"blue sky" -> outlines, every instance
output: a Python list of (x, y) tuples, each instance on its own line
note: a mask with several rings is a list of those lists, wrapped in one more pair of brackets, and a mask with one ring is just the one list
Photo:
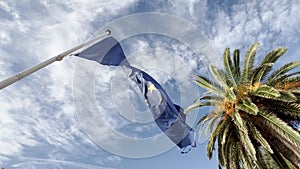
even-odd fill
[[(233, 0), (217, 1), (193, 0), (157, 1), (135, 0), (113, 0), (109, 1), (99, 0), (58, 1), (54, 0), (46, 0), (8, 1), (0, 0), (0, 81), (16, 73), (88, 40), (101, 30), (112, 25), (126, 16), (133, 16), (146, 12), (153, 12), (162, 16), (161, 21), (152, 26), (149, 18), (144, 18), (149, 24), (139, 25), (133, 30), (163, 27), (165, 32), (158, 34), (147, 32), (130, 36), (125, 35), (126, 28), (135, 27), (125, 20), (122, 27), (113, 27), (117, 37), (121, 42), (130, 62), (148, 72), (162, 84), (175, 103), (180, 104), (185, 107), (202, 93), (191, 81), (193, 73), (206, 74), (206, 64), (219, 64), (223, 51), (227, 46), (232, 49), (239, 48), (243, 54), (248, 46), (257, 41), (261, 44), (257, 54), (258, 60), (269, 51), (278, 46), (285, 46), (289, 49), (285, 56), (279, 60), (279, 64), (285, 62), (299, 59), (300, 31), (300, 17), (298, 13), (300, 2), (296, 0), (253, 1)], [(105, 124), (126, 136), (137, 139), (155, 136), (161, 133), (151, 120), (151, 116), (141, 101), (134, 85), (128, 83), (125, 89), (121, 88), (118, 80), (122, 80), (117, 68), (110, 68), (73, 57), (67, 57), (60, 63), (56, 63), (0, 91), (0, 167), (11, 168), (94, 168), (98, 169), (107, 168), (125, 169), (132, 168), (171, 168), (175, 169), (184, 168), (194, 169), (199, 168), (212, 169), (217, 167), (216, 156), (211, 161), (206, 158), (204, 136), (197, 147), (187, 154), (181, 155), (179, 149), (170, 145), (172, 149), (147, 158), (132, 158), (109, 152), (98, 144), (104, 142), (113, 147), (117, 145), (126, 146), (112, 138), (108, 130), (103, 129), (101, 125)], [(95, 99), (95, 111), (85, 112), (98, 121), (99, 113), (105, 117), (98, 124), (88, 121), (79, 112), (85, 111), (85, 106), (78, 106), (78, 102), (88, 104), (74, 95), (85, 83), (84, 77), (89, 73), (90, 68), (97, 71), (92, 74), (95, 86), (94, 95), (89, 99)], [(180, 37), (191, 24), (203, 35), (200, 39), (195, 39), (200, 34), (191, 34), (186, 42)], [(145, 152), (162, 148), (158, 146), (148, 145), (140, 152)], [(174, 20), (167, 20), (164, 13), (178, 18)], [(212, 48), (205, 52), (202, 45), (209, 44)], [(128, 153), (140, 151), (132, 147), (128, 147)], [(191, 126), (195, 118), (192, 114), (189, 118)], [(187, 24), (178, 24), (183, 19)], [(200, 112), (209, 111), (201, 108)], [(198, 47), (193, 42), (199, 43)]]

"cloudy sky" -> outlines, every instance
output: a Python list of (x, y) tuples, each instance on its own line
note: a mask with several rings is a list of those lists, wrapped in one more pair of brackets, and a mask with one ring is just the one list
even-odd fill
[[(223, 50), (228, 46), (232, 49), (239, 48), (243, 54), (247, 47), (257, 40), (260, 44), (258, 59), (276, 46), (286, 46), (289, 50), (279, 63), (300, 59), (300, 17), (298, 13), (300, 2), (296, 0), (265, 0), (261, 1), (225, 0), (212, 1), (198, 0), (160, 0), (155, 1), (137, 0), (113, 0), (109, 1), (99, 0), (28, 0), (24, 1), (0, 0), (0, 81), (90, 39), (108, 28), (113, 30), (113, 35), (120, 41), (129, 60), (132, 64), (150, 73), (166, 90), (175, 103), (185, 107), (202, 93), (191, 81), (194, 73), (206, 74), (207, 63), (219, 65)], [(189, 168), (193, 169), (200, 168), (212, 169), (217, 167), (216, 157), (210, 161), (206, 158), (204, 137), (197, 147), (187, 154), (180, 154), (180, 150), (165, 139), (155, 124), (141, 98), (136, 86), (125, 79), (119, 68), (112, 68), (74, 57), (66, 57), (62, 62), (53, 64), (0, 91), (0, 167), (11, 168), (76, 168), (80, 169), (91, 168), (99, 169), (114, 168), (121, 169), (134, 168)], [(119, 135), (114, 135), (112, 131), (120, 133), (122, 137), (130, 138), (128, 143), (121, 140)], [(190, 115), (188, 120), (191, 126), (197, 117)], [(155, 140), (156, 136), (163, 139), (159, 142)], [(139, 141), (144, 142), (137, 148)], [(153, 138), (152, 142), (146, 138)]]

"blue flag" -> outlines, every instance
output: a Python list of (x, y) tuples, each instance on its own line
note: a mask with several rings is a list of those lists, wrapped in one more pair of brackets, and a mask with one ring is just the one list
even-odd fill
[(128, 62), (120, 44), (116, 39), (110, 36), (91, 46), (79, 53), (75, 54), (76, 56), (84, 58), (95, 61), (103, 65), (114, 66), (123, 66), (130, 70), (129, 78), (137, 84), (139, 88), (145, 99), (145, 102), (148, 106), (154, 118), (157, 125), (179, 148), (183, 149), (183, 152), (187, 152), (187, 148), (196, 147), (195, 135), (195, 131), (191, 127), (187, 125), (185, 121), (186, 117), (181, 107), (173, 103), (165, 91), (158, 82), (145, 72), (139, 69), (132, 66)]

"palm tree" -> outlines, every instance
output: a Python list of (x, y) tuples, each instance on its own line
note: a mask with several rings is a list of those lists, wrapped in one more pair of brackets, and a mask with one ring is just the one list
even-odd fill
[(230, 57), (230, 48), (226, 49), (223, 56), (224, 65), (224, 69), (219, 69), (212, 65), (209, 67), (213, 80), (200, 76), (196, 75), (196, 83), (201, 87), (207, 90), (205, 94), (188, 107), (185, 113), (188, 113), (192, 109), (204, 106), (213, 106), (211, 111), (207, 113), (198, 121), (197, 126), (201, 125), (200, 128), (207, 124), (211, 132), (207, 147), (207, 156), (211, 159), (217, 141), (219, 168), (223, 167), (235, 169), (244, 168), (248, 169), (257, 168), (300, 168), (300, 133), (298, 129), (300, 122), (300, 72), (295, 69), (300, 66), (300, 60), (288, 63), (282, 66), (276, 70), (272, 72), (273, 64), (288, 50), (283, 47), (279, 47), (273, 50), (266, 55), (258, 66), (254, 66), (256, 51), (259, 45), (258, 43), (254, 43), (248, 50), (245, 55), (242, 69), (240, 66), (240, 54), (239, 50), (235, 50), (232, 57)]

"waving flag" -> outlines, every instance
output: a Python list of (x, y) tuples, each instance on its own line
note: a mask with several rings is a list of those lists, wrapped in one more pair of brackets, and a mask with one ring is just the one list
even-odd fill
[(185, 121), (186, 117), (181, 107), (173, 103), (165, 91), (158, 82), (145, 72), (139, 69), (132, 66), (128, 62), (120, 44), (116, 39), (111, 36), (109, 36), (97, 43), (79, 53), (75, 54), (75, 56), (95, 61), (103, 65), (114, 66), (122, 66), (125, 68), (130, 70), (129, 78), (137, 84), (145, 99), (145, 104), (147, 104), (154, 118), (157, 125), (175, 144), (186, 152), (187, 148), (194, 147), (196, 146), (195, 137), (195, 132), (192, 128), (187, 125)]

